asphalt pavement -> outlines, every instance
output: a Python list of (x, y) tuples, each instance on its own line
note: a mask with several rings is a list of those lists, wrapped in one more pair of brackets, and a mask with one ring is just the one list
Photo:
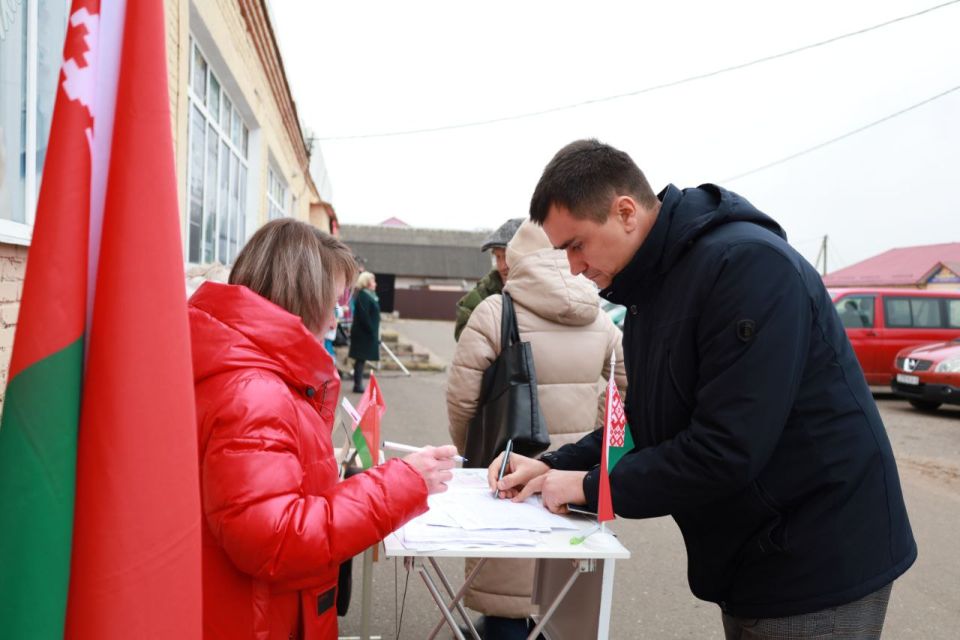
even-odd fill
[[(954, 639), (960, 626), (960, 555), (956, 541), (960, 522), (960, 407), (948, 407), (931, 414), (922, 413), (888, 394), (876, 397), (894, 448), (911, 522), (920, 549), (917, 562), (894, 586), (884, 631), (885, 638), (922, 638), (930, 640)], [(689, 591), (686, 578), (686, 556), (680, 532), (669, 517), (645, 520), (617, 520), (611, 527), (632, 554), (631, 559), (617, 562), (610, 638), (693, 639), (723, 638), (719, 609), (714, 604), (697, 600)], [(385, 372), (379, 379), (388, 408), (382, 426), (383, 438), (416, 445), (449, 443), (445, 402), (446, 373), (414, 373), (410, 378), (395, 372)], [(385, 639), (427, 637), (440, 616), (419, 576), (407, 573), (402, 562), (382, 558), (374, 566), (372, 633)], [(451, 362), (455, 348), (452, 322), (402, 320), (390, 323), (402, 336), (432, 351), (440, 360)], [(354, 592), (349, 614), (340, 620), (342, 637), (357, 637), (360, 631), (360, 560), (354, 566)], [(462, 561), (447, 560), (440, 563), (452, 579), (462, 580)], [(334, 440), (339, 446), (344, 436), (335, 431)], [(443, 630), (438, 638), (450, 638), (449, 632)], [(355, 403), (358, 396), (348, 395)]]

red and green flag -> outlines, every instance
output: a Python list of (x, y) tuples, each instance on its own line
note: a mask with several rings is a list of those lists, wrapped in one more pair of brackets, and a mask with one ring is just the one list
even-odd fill
[(605, 415), (598, 502), (598, 522), (604, 522), (615, 518), (612, 502), (609, 474), (624, 455), (633, 450), (634, 446), (632, 435), (626, 420), (625, 409), (615, 382), (615, 355), (611, 354), (610, 372), (607, 387)]
[(163, 2), (73, 0), (50, 135), (0, 427), (0, 638), (201, 638), (200, 516), (195, 417), (165, 50)]
[(380, 436), (380, 423), (386, 408), (375, 374), (371, 373), (370, 381), (359, 402), (357, 412), (360, 416), (360, 420), (353, 432), (352, 438), (357, 455), (364, 469), (370, 468), (379, 462)]

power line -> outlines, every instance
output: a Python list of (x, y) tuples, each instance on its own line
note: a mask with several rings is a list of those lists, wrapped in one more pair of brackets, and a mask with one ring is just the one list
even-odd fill
[(424, 128), (375, 133), (312, 138), (318, 141), (331, 141), (402, 136), (482, 126), (515, 120), (530, 118), (581, 107), (640, 95), (716, 76), (792, 55), (873, 31), (935, 11), (960, 2), (960, 0), (952, 0), (938, 5), (854, 31), (803, 46), (738, 64), (668, 82), (653, 85), (633, 91), (525, 113), (463, 123)]
[(744, 172), (726, 178), (721, 182), (731, 182), (805, 155), (852, 136), (918, 108), (960, 90), (960, 84), (943, 92), (919, 102), (860, 127), (818, 144)]

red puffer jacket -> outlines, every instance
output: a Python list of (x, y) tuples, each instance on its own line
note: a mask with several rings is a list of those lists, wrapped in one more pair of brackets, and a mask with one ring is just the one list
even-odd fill
[(194, 294), (189, 303), (197, 407), (203, 517), (203, 587), (204, 637), (230, 639), (332, 639), (337, 637), (335, 598), (339, 563), (357, 554), (426, 509), (426, 484), (409, 464), (396, 459), (340, 483), (330, 436), (340, 385), (332, 360), (317, 339), (306, 330), (300, 319), (244, 287), (207, 282)]

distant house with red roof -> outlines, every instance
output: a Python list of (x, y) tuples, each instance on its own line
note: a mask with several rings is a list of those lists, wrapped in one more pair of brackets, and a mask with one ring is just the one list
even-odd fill
[(881, 254), (826, 275), (823, 279), (827, 287), (897, 287), (927, 289), (960, 289), (960, 242), (891, 249)]
[(410, 228), (410, 225), (403, 220), (396, 217), (390, 217), (380, 223), (380, 226), (395, 228)]

